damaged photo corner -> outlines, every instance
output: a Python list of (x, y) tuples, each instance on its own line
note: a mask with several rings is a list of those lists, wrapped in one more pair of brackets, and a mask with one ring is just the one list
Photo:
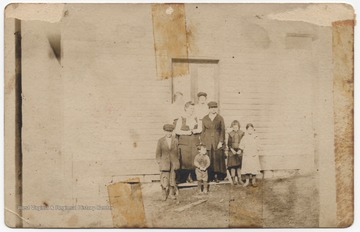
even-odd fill
[(354, 222), (354, 30), (356, 20), (354, 6), (344, 3), (186, 3), (11, 3), (4, 6), (4, 224), (11, 228), (347, 228)]

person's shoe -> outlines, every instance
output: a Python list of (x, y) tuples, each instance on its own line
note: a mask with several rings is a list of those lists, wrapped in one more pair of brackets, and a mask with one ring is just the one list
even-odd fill
[(178, 196), (179, 194), (179, 190), (177, 186), (174, 187), (175, 191), (175, 196)]
[(233, 185), (237, 185), (237, 180), (236, 182), (235, 177), (231, 177)]
[(203, 187), (203, 191), (206, 195), (208, 193), (209, 185), (207, 182), (205, 182)]
[(253, 178), (251, 182), (253, 187), (257, 187), (258, 186), (256, 182), (256, 181), (255, 177), (254, 180)]
[(169, 199), (175, 200), (176, 198), (176, 196), (172, 194), (173, 195), (169, 195)]
[(241, 179), (241, 177), (237, 177), (238, 184), (240, 185), (244, 185), (244, 183)]
[(246, 180), (243, 186), (245, 187), (249, 185), (249, 179), (246, 179)]
[(217, 174), (214, 175), (214, 180), (213, 181), (217, 183), (219, 183), (219, 180)]
[(193, 180), (190, 173), (187, 180), (188, 183), (193, 183)]
[(216, 174), (214, 180), (217, 184), (218, 183), (220, 182)]
[(166, 201), (167, 197), (167, 189), (163, 188), (162, 191), (162, 200), (165, 201)]
[(170, 187), (169, 196), (167, 196), (171, 199), (176, 199), (175, 195), (173, 194), (175, 194), (174, 191), (174, 187)]
[(202, 193), (202, 189), (201, 186), (202, 185), (198, 186), (198, 193), (201, 194)]

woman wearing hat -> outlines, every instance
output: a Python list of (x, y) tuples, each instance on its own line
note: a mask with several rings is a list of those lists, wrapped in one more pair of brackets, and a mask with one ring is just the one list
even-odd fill
[(210, 157), (210, 162), (211, 164), (209, 170), (209, 176), (211, 180), (218, 182), (218, 178), (226, 177), (226, 170), (224, 149), (225, 145), (224, 140), (225, 142), (225, 126), (223, 117), (218, 114), (218, 106), (216, 102), (209, 102), (208, 105), (210, 113), (204, 117), (202, 121), (202, 127), (201, 142), (205, 144), (207, 150)]
[(199, 92), (197, 95), (198, 99), (198, 103), (199, 104), (195, 105), (195, 113), (198, 119), (201, 120), (202, 120), (204, 116), (205, 116), (209, 113), (209, 109), (207, 103), (207, 93), (203, 92)]
[(194, 103), (188, 101), (185, 105), (183, 114), (176, 123), (175, 132), (179, 137), (179, 150), (181, 167), (182, 171), (189, 182), (196, 178), (195, 173), (194, 159), (197, 154), (197, 146), (200, 141), (200, 135), (202, 128), (201, 121), (197, 119), (194, 113)]

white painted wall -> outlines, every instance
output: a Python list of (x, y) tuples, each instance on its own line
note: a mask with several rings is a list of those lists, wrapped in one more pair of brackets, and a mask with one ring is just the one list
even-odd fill
[[(171, 101), (171, 81), (157, 79), (150, 5), (88, 5), (75, 5), (67, 4), (68, 15), (61, 20), (62, 61), (60, 65), (53, 56), (46, 37), (47, 23), (28, 21), (23, 23), (23, 55), (24, 127), (23, 131), (24, 177), (24, 204), (88, 204), (107, 205), (106, 185), (124, 174), (158, 173), (154, 155), (157, 138), (162, 137), (162, 126), (166, 121), (166, 111)], [(332, 52), (318, 50), (324, 40), (328, 42), (329, 35), (322, 35), (320, 28), (310, 24), (297, 22), (287, 23), (266, 19), (266, 14), (272, 11), (272, 6), (261, 8), (250, 5), (221, 5), (215, 8), (208, 5), (186, 5), (187, 28), (192, 31), (193, 40), (188, 56), (219, 59), (220, 96), (221, 112), (228, 126), (234, 118), (240, 120), (243, 128), (248, 121), (254, 123), (260, 137), (264, 165), (268, 169), (297, 168), (309, 171), (314, 171), (315, 149), (314, 133), (328, 133), (313, 126), (320, 121), (313, 115), (319, 103), (313, 84), (314, 79), (320, 80), (318, 86), (327, 86), (333, 81), (323, 76), (321, 68), (314, 63), (320, 52)], [(99, 227), (112, 226), (110, 211), (71, 212), (51, 211), (29, 211), (24, 214), (33, 224), (45, 226), (84, 225)], [(311, 35), (307, 37), (287, 38), (290, 33)], [(321, 144), (318, 150), (320, 157), (326, 155)], [(322, 110), (316, 117), (323, 117)]]

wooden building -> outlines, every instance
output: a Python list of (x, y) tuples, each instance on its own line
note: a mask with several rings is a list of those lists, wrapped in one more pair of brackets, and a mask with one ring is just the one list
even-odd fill
[[(106, 185), (133, 176), (140, 176), (144, 182), (155, 178), (158, 170), (155, 160), (156, 141), (163, 135), (162, 125), (167, 122), (167, 112), (172, 102), (172, 96), (175, 91), (183, 91), (185, 99), (194, 100), (198, 90), (209, 93), (209, 100), (218, 100), (220, 113), (224, 117), (227, 127), (235, 118), (241, 122), (242, 130), (249, 121), (254, 124), (261, 142), (261, 163), (268, 177), (275, 177), (285, 170), (299, 170), (300, 174), (315, 173), (334, 156), (333, 148), (327, 146), (327, 139), (333, 138), (332, 109), (332, 74), (330, 68), (331, 64), (332, 28), (298, 21), (284, 21), (272, 19), (269, 15), (305, 6), (301, 5), (286, 5), (220, 4), (216, 6), (209, 4), (179, 4), (155, 9), (151, 4), (121, 4), (117, 5), (65, 4), (61, 21), (21, 20), (22, 52), (22, 163), (23, 204), (30, 205), (50, 204), (55, 205), (89, 204), (106, 205), (108, 199)], [(107, 227), (112, 225), (110, 211), (83, 212), (79, 215), (62, 211), (24, 211), (23, 216), (36, 225), (55, 225), (59, 217), (72, 227), (92, 218), (93, 222), (88, 226)], [(170, 15), (180, 13), (184, 20), (183, 34), (173, 37), (168, 41), (160, 41), (162, 30), (155, 28), (156, 12), (162, 10), (170, 17), (169, 22), (163, 21), (165, 27), (176, 25)], [(159, 45), (169, 46), (173, 39), (175, 44), (184, 44), (185, 50), (173, 54)], [(10, 35), (15, 23), (7, 18), (6, 34)], [(162, 75), (163, 70), (172, 70), (171, 75)], [(177, 74), (177, 66), (182, 66), (181, 76)]]

